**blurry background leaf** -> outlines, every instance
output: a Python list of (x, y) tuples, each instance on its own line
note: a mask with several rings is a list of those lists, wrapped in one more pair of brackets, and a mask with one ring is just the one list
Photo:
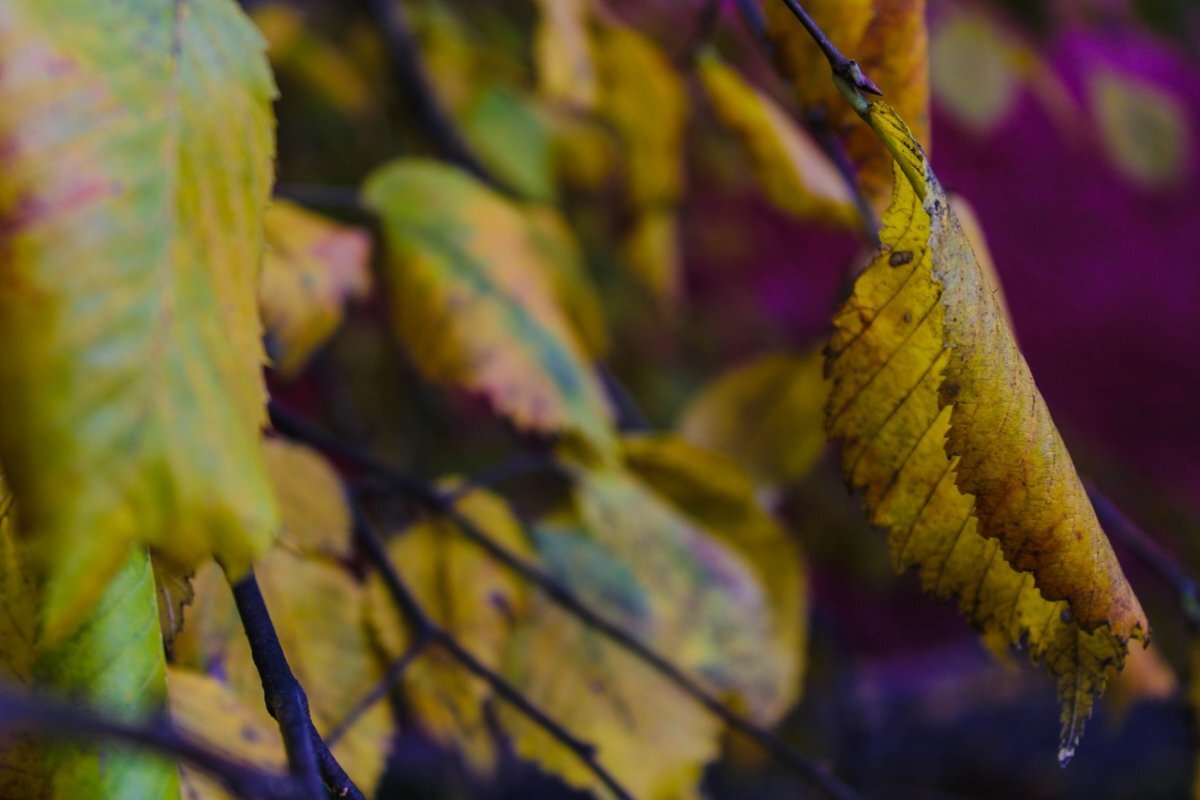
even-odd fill
[(364, 299), (371, 292), (370, 239), (365, 231), (337, 224), (287, 201), (275, 200), (264, 217), (267, 248), (258, 290), (259, 306), (267, 334), (268, 350), (279, 371), (288, 376), (295, 375), (313, 353), (333, 332), (341, 322), (346, 301)]
[(858, 214), (844, 179), (810, 136), (767, 96), (747, 83), (716, 55), (707, 52), (698, 61), (699, 76), (717, 117), (743, 145), (756, 178), (769, 200), (781, 210), (805, 219), (816, 219), (840, 225), (852, 226), (858, 222)]
[(1110, 159), (1127, 176), (1151, 188), (1167, 188), (1175, 186), (1188, 174), (1191, 136), (1187, 120), (1176, 98), (1164, 90), (1131, 77), (1108, 71), (1098, 71), (1089, 78), (1089, 92), (1097, 129)]
[(519, 209), (478, 182), (451, 167), (420, 161), (402, 161), (383, 167), (369, 179), (363, 192), (368, 203), (383, 219), (396, 328), (416, 365), (432, 379), (484, 393), (498, 411), (509, 416), (518, 428), (543, 433), (570, 430), (603, 447), (610, 438), (608, 403), (547, 276), (552, 268), (537, 266), (544, 257)]

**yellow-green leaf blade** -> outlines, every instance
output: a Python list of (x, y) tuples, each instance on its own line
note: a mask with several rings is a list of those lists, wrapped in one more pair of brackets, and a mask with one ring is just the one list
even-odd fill
[(84, 615), (137, 542), (152, 544), (172, 560), (193, 565), (214, 552), (237, 570), (268, 546), (277, 518), (262, 466), (258, 430), (263, 420), (262, 356), (255, 293), (262, 243), (261, 221), (271, 181), (273, 85), (257, 33), (230, 0), (143, 0), (137, 3), (14, 0), (0, 6), (0, 223), (8, 231), (0, 256), (0, 381), (0, 453), (22, 510), (22, 524), (35, 540), (34, 564), (49, 574), (46, 626), (50, 636), (63, 635)]
[(538, 266), (544, 257), (521, 211), (492, 191), (454, 168), (423, 161), (400, 161), (381, 168), (369, 178), (363, 191), (368, 204), (381, 214), (388, 250), (388, 271), (398, 331), (418, 366), (432, 379), (481, 392), (520, 428), (545, 433), (573, 430), (600, 446), (609, 442), (611, 412), (586, 355), (547, 277), (553, 267)]

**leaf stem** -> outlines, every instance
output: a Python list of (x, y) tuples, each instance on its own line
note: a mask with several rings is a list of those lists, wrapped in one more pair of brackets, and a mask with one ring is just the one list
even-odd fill
[(290, 668), (271, 619), (254, 573), (250, 572), (246, 577), (232, 584), (233, 597), (250, 647), (252, 658), (261, 678), (267, 709), (278, 722), (284, 742), (290, 768), (304, 790), (305, 796), (314, 800), (324, 800), (326, 786), (338, 797), (363, 800), (363, 796), (330, 752), (312, 722), (306, 693)]
[(849, 83), (861, 91), (882, 97), (882, 92), (874, 82), (864, 74), (856, 61), (845, 56), (824, 33), (797, 0), (782, 0), (806, 30), (825, 56), (833, 71), (835, 77)]
[(453, 522), (459, 531), (504, 566), (539, 589), (547, 597), (587, 626), (619, 646), (668, 679), (700, 705), (729, 726), (757, 743), (779, 761), (807, 778), (827, 796), (839, 800), (859, 797), (848, 785), (797, 751), (776, 735), (726, 707), (720, 700), (668, 659), (648, 647), (633, 635), (588, 606), (567, 586), (510, 551), (460, 513), (450, 498), (428, 484), (405, 474), (288, 411), (272, 401), (269, 406), (271, 423), (281, 433), (342, 457), (375, 474), (393, 491), (403, 494)]

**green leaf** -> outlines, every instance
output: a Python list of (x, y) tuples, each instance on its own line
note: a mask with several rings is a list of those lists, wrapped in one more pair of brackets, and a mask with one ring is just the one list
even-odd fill
[(47, 637), (63, 637), (84, 617), (139, 543), (151, 544), (173, 562), (192, 567), (213, 553), (236, 573), (267, 547), (277, 527), (277, 513), (264, 472), (259, 438), (264, 396), (256, 285), (263, 246), (262, 217), (272, 177), (273, 125), (270, 104), (275, 92), (259, 36), (232, 0), (60, 0), (5, 0), (0, 9), (0, 224), (6, 232), (0, 264), (0, 454), (22, 511), (21, 524), (33, 543), (32, 566), (48, 576), (44, 624)]
[[(22, 566), (21, 543), (14, 537), (7, 510), (12, 506), (0, 483), (0, 556), (0, 679), (77, 697), (113, 716), (130, 720), (161, 710), (165, 702), (165, 660), (155, 601), (155, 580), (148, 556), (140, 550), (131, 553), (73, 636), (52, 645), (35, 644), (39, 594)], [(67, 798), (82, 800), (168, 800), (179, 796), (178, 770), (174, 762), (116, 745), (103, 743), (75, 744), (23, 735), (0, 741), (0, 798)]]

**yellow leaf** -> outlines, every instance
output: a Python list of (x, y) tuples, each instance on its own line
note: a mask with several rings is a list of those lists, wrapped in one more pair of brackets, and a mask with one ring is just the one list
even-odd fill
[(590, 111), (595, 108), (599, 91), (597, 71), (588, 29), (590, 0), (538, 0), (539, 20), (536, 34), (535, 53), (540, 93), (549, 100), (582, 111)]
[[(294, 673), (306, 691), (314, 724), (326, 736), (382, 677), (383, 669), (365, 626), (365, 589), (345, 569), (324, 559), (302, 556), (284, 547), (276, 547), (256, 563), (255, 572), (283, 648)], [(200, 570), (194, 580), (196, 598), (188, 623), (175, 642), (175, 664), (219, 677), (244, 707), (257, 708), (263, 704), (262, 685), (240, 625), (230, 591), (220, 570), (210, 564)], [(385, 702), (372, 706), (334, 746), (332, 752), (358, 786), (370, 797), (380, 779), (396, 725)]]
[(0, 414), (0, 456), (22, 511), (22, 526), (33, 542), (32, 565), (48, 577), (44, 631), (52, 640), (66, 635), (82, 619), (139, 543), (147, 543), (181, 566), (193, 566), (213, 553), (237, 573), (269, 545), (278, 521), (262, 464), (259, 429), (264, 420), (261, 331), (255, 300), (274, 145), (270, 104), (275, 91), (258, 34), (231, 0), (140, 0), (134, 3), (14, 0), (0, 7), (0, 223), (6, 232), (0, 251)]
[(838, 225), (852, 226), (858, 223), (859, 215), (844, 179), (810, 136), (767, 96), (748, 84), (713, 52), (707, 52), (698, 59), (698, 74), (718, 119), (743, 145), (756, 178), (769, 200), (778, 208), (799, 218), (820, 220)]
[(267, 468), (282, 509), (283, 525), (279, 543), (300, 555), (326, 557), (332, 559), (349, 559), (353, 551), (351, 514), (347, 506), (341, 479), (331, 464), (320, 454), (311, 448), (279, 439), (269, 439), (264, 442)]
[(188, 572), (181, 572), (151, 555), (150, 557), (155, 583), (155, 590), (160, 627), (166, 649), (169, 653), (176, 636), (182, 628), (185, 620), (185, 608), (190, 605), (195, 596), (191, 581), (192, 574)]
[[(857, 60), (866, 74), (880, 87), (902, 118), (910, 121), (918, 141), (928, 144), (928, 110), (929, 88), (925, 0), (805, 0), (804, 7), (833, 42), (849, 56)], [(846, 108), (829, 80), (830, 68), (823, 55), (782, 1), (762, 0), (770, 36), (776, 47), (778, 59), (792, 82), (802, 109), (822, 112), (835, 132), (842, 134), (866, 196), (883, 201), (892, 178), (888, 153), (872, 135), (857, 124), (853, 112)]]
[(267, 248), (258, 295), (259, 306), (266, 329), (272, 359), (284, 375), (295, 375), (311, 355), (336, 329), (341, 322), (346, 300), (364, 298), (371, 292), (370, 257), (370, 237), (365, 231), (337, 224), (286, 201), (276, 201), (267, 211), (265, 218)]
[(597, 32), (596, 53), (601, 89), (599, 113), (615, 131), (624, 160), (630, 203), (636, 209), (650, 209), (674, 205), (681, 195), (683, 182), (683, 133), (687, 110), (686, 87), (667, 56), (650, 40), (633, 29), (622, 26), (608, 26)]
[(453, 168), (423, 161), (400, 161), (383, 167), (368, 179), (364, 191), (368, 205), (381, 214), (388, 251), (387, 268), (398, 333), (419, 368), (434, 380), (480, 392), (521, 429), (544, 433), (574, 431), (602, 449), (611, 443), (610, 410), (602, 388), (547, 276), (556, 267), (540, 262), (545, 257), (520, 210), (478, 182)]
[(780, 353), (767, 354), (733, 368), (719, 376), (700, 391), (681, 417), (678, 428), (683, 438), (730, 456), (761, 488), (777, 489), (806, 475), (824, 451), (825, 437), (823, 422), (828, 386), (823, 376), (823, 359), (817, 351), (800, 355)]
[(1187, 178), (1192, 138), (1185, 111), (1177, 97), (1143, 81), (1102, 69), (1090, 76), (1088, 83), (1089, 96), (1102, 142), (1113, 163), (1128, 177), (1152, 188), (1167, 188), (1178, 185)]
[[(172, 721), (186, 733), (209, 748), (224, 752), (227, 756), (263, 769), (280, 773), (287, 772), (286, 756), (278, 727), (260, 702), (247, 702), (214, 677), (189, 670), (172, 667), (166, 671)], [(218, 782), (185, 765), (180, 765), (185, 800), (234, 800)]]
[(627, 468), (715, 539), (749, 561), (770, 605), (765, 620), (770, 630), (768, 642), (762, 644), (752, 690), (743, 693), (752, 715), (763, 724), (774, 724), (797, 699), (802, 687), (807, 620), (807, 585), (803, 559), (795, 541), (760, 504), (753, 485), (730, 459), (669, 434), (628, 436), (621, 441)]
[[(718, 756), (721, 724), (670, 681), (539, 595), (513, 635), (505, 675), (535, 704), (550, 711), (559, 722), (596, 749), (598, 758), (635, 797), (651, 800), (674, 800), (696, 797), (704, 765)], [(535, 531), (539, 551), (550, 574), (573, 589), (587, 603), (624, 628), (646, 638), (664, 631), (651, 607), (647, 591), (627, 561), (619, 558), (583, 529), (544, 526)], [(572, 785), (608, 797), (607, 791), (576, 757), (545, 732), (502, 704), (497, 712), (517, 754), (533, 761)]]
[[(527, 599), (527, 586), (456, 530), (453, 522), (428, 518), (397, 534), (387, 545), (391, 560), (430, 618), (453, 635), (472, 655), (493, 669), (499, 670), (516, 620), (523, 615)], [(426, 730), (442, 743), (459, 748), (477, 772), (488, 773), (496, 766), (496, 755), (483, 706), (492, 691), (441, 651), (426, 651), (405, 672), (403, 684), (410, 704)], [(472, 491), (458, 500), (458, 510), (511, 552), (527, 557), (531, 551), (520, 525), (502, 499), (483, 491)], [(409, 632), (378, 576), (371, 579), (369, 611), (372, 627), (388, 659), (398, 658), (410, 641)]]
[(1099, 525), (1069, 456), (967, 240), (918, 143), (895, 112), (883, 101), (869, 102), (851, 92), (847, 95), (897, 158), (894, 198), (885, 216), (879, 255), (855, 283), (853, 295), (836, 314), (827, 367), (834, 381), (828, 412), (828, 431), (842, 442), (842, 460), (847, 483), (862, 489), (872, 522), (886, 528), (897, 567), (918, 566), (924, 588), (940, 597), (957, 596), (961, 611), (982, 629), (999, 629), (1011, 644), (1021, 644), (1058, 679), (1063, 709), (1060, 760), (1072, 756), (1095, 697), (1105, 687), (1107, 667), (1122, 664), (1130, 638), (1145, 639), (1149, 626)]
[(683, 274), (682, 259), (677, 212), (672, 208), (648, 210), (638, 217), (629, 233), (621, 244), (621, 255), (622, 263), (643, 288), (667, 307), (675, 306), (681, 301)]

